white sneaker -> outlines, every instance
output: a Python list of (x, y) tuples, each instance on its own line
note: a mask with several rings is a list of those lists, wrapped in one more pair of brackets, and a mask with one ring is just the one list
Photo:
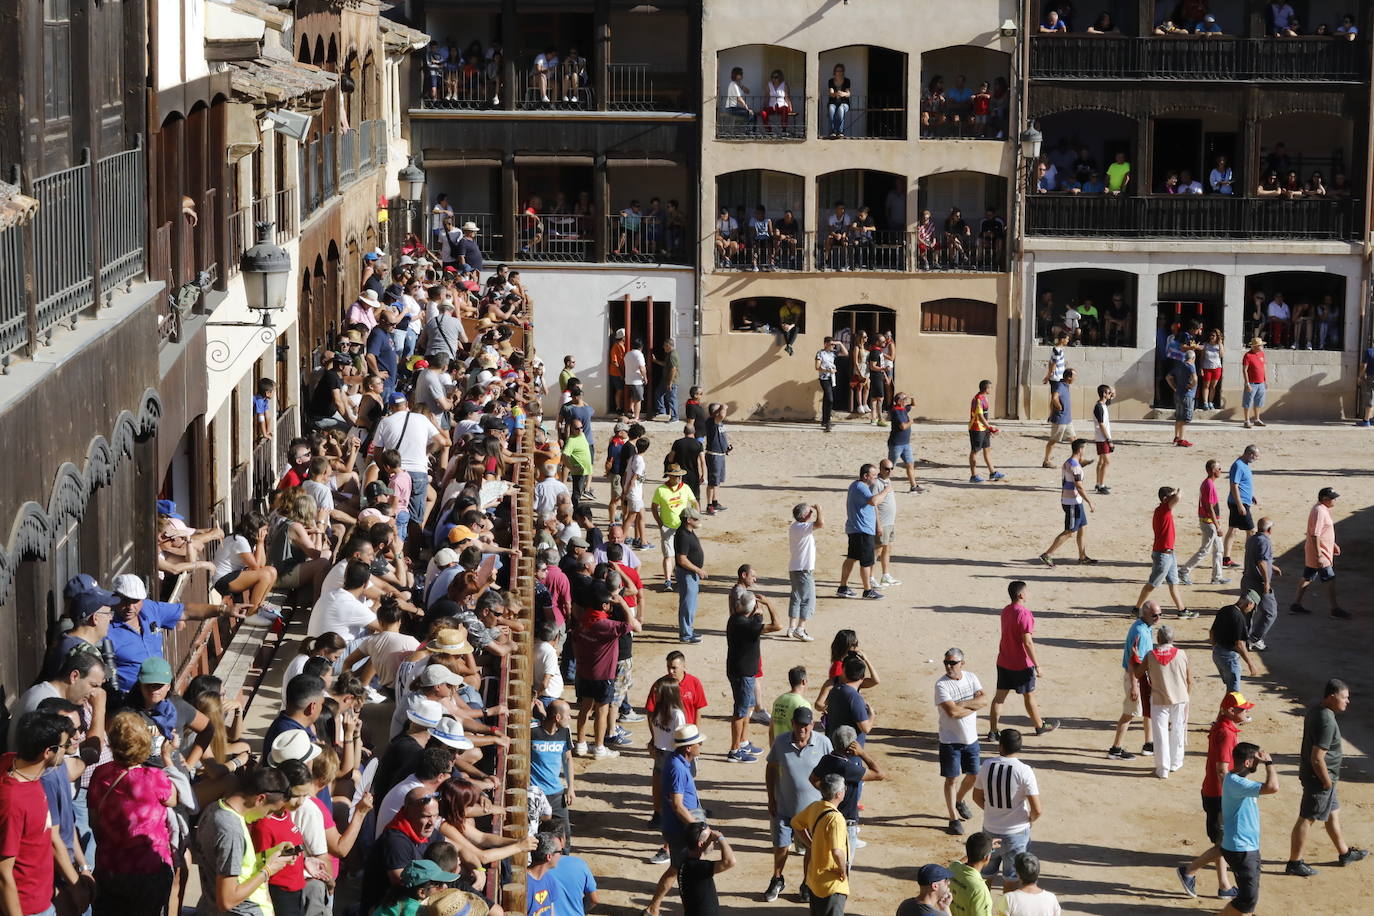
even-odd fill
[(750, 721), (762, 725), (772, 725), (771, 715), (766, 711), (759, 709), (755, 709), (750, 716)]
[(616, 758), (620, 756), (620, 752), (608, 748), (604, 746), (597, 746), (594, 750), (591, 756), (598, 760), (612, 758)]
[(541, 99), (542, 104), (543, 103), (549, 103), (550, 99), (547, 95), (543, 95)]
[(889, 574), (884, 574), (879, 581), (879, 587), (893, 586), (900, 585), (901, 581), (894, 578)]
[(588, 752), (588, 744), (584, 741), (580, 741), (575, 744), (574, 755), (581, 757), (587, 756)]
[(562, 97), (561, 95), (561, 101), (565, 103), (568, 102), (568, 97), (567, 95), (563, 95)]
[(813, 641), (814, 637), (807, 633), (804, 628), (799, 627), (795, 630), (794, 637), (795, 638), (802, 641)]
[(786, 631), (785, 638), (791, 639), (792, 638), (796, 638), (796, 628), (789, 626)]
[(861, 839), (856, 839), (853, 846), (857, 849), (864, 848), (868, 845), (867, 842)]

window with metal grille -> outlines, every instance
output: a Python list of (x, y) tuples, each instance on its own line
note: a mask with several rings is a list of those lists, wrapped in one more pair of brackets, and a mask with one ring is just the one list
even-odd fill
[(996, 336), (996, 304), (976, 300), (948, 298), (924, 303), (922, 307), (921, 328), (922, 333), (957, 333)]
[(70, 117), (72, 105), (70, 70), (71, 59), (70, 0), (44, 0), (43, 12), (44, 68), (44, 109), (45, 119), (51, 121)]

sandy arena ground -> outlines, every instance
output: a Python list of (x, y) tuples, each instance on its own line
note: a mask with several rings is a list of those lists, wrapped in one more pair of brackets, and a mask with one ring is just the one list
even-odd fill
[[(1321, 873), (1307, 880), (1281, 875), (1300, 795), (1296, 776), (1302, 705), (1317, 700), (1326, 677), (1338, 676), (1350, 683), (1353, 703), (1341, 722), (1347, 746), (1340, 791), (1347, 842), (1374, 846), (1369, 742), (1374, 738), (1374, 698), (1366, 649), (1374, 623), (1369, 546), (1374, 527), (1368, 458), (1374, 433), (1349, 427), (1194, 425), (1192, 449), (1170, 447), (1170, 424), (1119, 422), (1108, 496), (1094, 497), (1087, 548), (1101, 565), (1078, 567), (1071, 543), (1061, 549), (1059, 568), (1049, 570), (1035, 559), (1062, 526), (1057, 471), (1040, 468), (1045, 428), (1035, 424), (1003, 423), (992, 454), (1009, 478), (998, 483), (968, 484), (966, 431), (958, 425), (914, 428), (924, 496), (899, 489), (897, 585), (880, 602), (831, 598), (842, 557), (844, 491), (860, 464), (884, 456), (886, 431), (851, 421), (827, 437), (815, 427), (778, 424), (734, 425), (724, 512), (702, 527), (707, 571), (697, 621), (705, 642), (687, 649), (689, 666), (706, 684), (711, 702), (701, 721), (709, 742), (699, 760), (700, 797), (739, 854), (739, 865), (717, 880), (727, 911), (796, 912), (801, 859), (789, 859), (785, 895), (771, 905), (761, 901), (771, 866), (765, 809), (764, 764), (727, 764), (729, 689), (723, 674), (725, 595), (741, 561), (755, 565), (762, 589), (785, 616), (787, 585), (786, 525), (793, 503), (819, 501), (829, 524), (818, 536), (818, 612), (811, 624), (813, 644), (766, 637), (760, 697), (765, 709), (786, 687), (786, 669), (800, 663), (810, 669), (812, 695), (819, 688), (834, 630), (852, 626), (883, 680), (868, 696), (877, 716), (869, 744), (890, 779), (865, 786), (862, 838), (869, 844), (857, 854), (848, 913), (887, 916), (914, 890), (917, 866), (962, 855), (961, 839), (948, 835), (937, 767), (933, 687), (946, 646), (963, 646), (970, 669), (990, 688), (1006, 582), (1027, 579), (1043, 673), (1038, 695), (1041, 714), (1061, 720), (1062, 729), (1038, 739), (1029, 735), (1023, 759), (1037, 771), (1045, 813), (1034, 829), (1031, 849), (1043, 859), (1043, 886), (1059, 895), (1066, 913), (1154, 915), (1220, 911), (1214, 872), (1199, 874), (1197, 901), (1183, 896), (1172, 869), (1207, 846), (1199, 800), (1205, 736), (1223, 690), (1205, 641), (1213, 610), (1226, 605), (1236, 586), (1183, 586), (1185, 601), (1203, 616), (1174, 624), (1197, 674), (1186, 764), (1167, 781), (1154, 779), (1150, 756), (1117, 762), (1104, 757), (1120, 707), (1120, 650), (1129, 612), (1149, 568), (1150, 518), (1160, 484), (1180, 487), (1179, 552), (1185, 559), (1197, 545), (1192, 505), (1208, 457), (1228, 465), (1250, 440), (1262, 448), (1255, 470), (1259, 512), (1276, 519), (1280, 613), (1256, 678), (1242, 687), (1258, 705), (1243, 738), (1263, 744), (1279, 763), (1280, 792), (1261, 800), (1264, 866), (1259, 913), (1362, 914), (1374, 885), (1374, 859), (1342, 870), (1323, 831), (1313, 831), (1304, 855)], [(660, 838), (648, 827), (650, 762), (642, 748), (648, 725), (631, 728), (637, 745), (610, 762), (576, 761), (578, 802), (573, 815), (577, 852), (588, 859), (601, 884), (601, 913), (639, 914), (663, 868), (647, 863)], [(1309, 592), (1310, 617), (1287, 614), (1301, 570), (1305, 520), (1318, 488), (1337, 486), (1338, 584), (1353, 622), (1329, 618), (1325, 596)], [(636, 641), (636, 705), (677, 643), (675, 597), (654, 592), (647, 599), (646, 632)], [(651, 423), (650, 468), (656, 468), (678, 427)], [(642, 553), (650, 587), (661, 585), (656, 550)], [(1004, 724), (1026, 729), (1025, 711), (1012, 698)], [(1135, 723), (1125, 746), (1139, 752), (1142, 734)], [(754, 744), (766, 745), (766, 729), (749, 730)], [(662, 912), (682, 912), (675, 892)], [(609, 428), (597, 424), (598, 444), (609, 439)]]

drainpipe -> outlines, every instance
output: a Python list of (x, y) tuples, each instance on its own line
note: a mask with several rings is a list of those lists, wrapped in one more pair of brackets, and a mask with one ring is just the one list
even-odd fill
[(1024, 0), (1018, 0), (1017, 17), (1019, 24), (1017, 35), (1018, 45), (1013, 54), (1015, 95), (1013, 101), (1013, 117), (1009, 118), (1008, 141), (1013, 144), (1014, 175), (1011, 213), (1013, 242), (1009, 267), (1009, 314), (1006, 331), (1007, 415), (1014, 420), (1023, 418), (1022, 367), (1029, 354), (1023, 340), (1025, 334), (1024, 307), (1024, 200), (1029, 191), (1028, 165), (1022, 159), (1019, 139), (1022, 129), (1028, 125), (1027, 116), (1029, 109), (1026, 98), (1028, 82), (1030, 37), (1029, 4)]

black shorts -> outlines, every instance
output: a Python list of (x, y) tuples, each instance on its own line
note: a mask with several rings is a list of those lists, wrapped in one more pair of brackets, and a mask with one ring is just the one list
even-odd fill
[(975, 452), (988, 448), (990, 445), (990, 430), (968, 430), (971, 450)]
[(230, 584), (237, 579), (243, 570), (238, 570), (229, 573), (214, 582), (213, 588), (222, 596), (226, 596), (232, 594)]
[(1205, 815), (1206, 827), (1206, 834), (1210, 842), (1216, 845), (1220, 843), (1222, 836), (1221, 798), (1202, 795), (1202, 807)]
[(846, 557), (859, 563), (860, 567), (873, 567), (875, 560), (875, 542), (876, 538), (875, 534), (851, 533), (848, 537), (848, 548)]
[(1228, 524), (1229, 528), (1251, 531), (1255, 527), (1250, 506), (1239, 507), (1234, 503), (1228, 500), (1227, 504), (1228, 512)]
[(578, 677), (575, 681), (575, 695), (578, 700), (589, 699), (595, 703), (604, 704), (611, 703), (615, 695), (615, 679), (589, 679)]
[(1337, 795), (1337, 782), (1333, 780), (1331, 789), (1323, 789), (1319, 783), (1301, 783), (1302, 791), (1299, 812), (1300, 818), (1322, 822), (1327, 821), (1332, 813), (1339, 810), (1340, 806)]
[(1031, 668), (1015, 670), (996, 666), (997, 676), (996, 689), (1013, 691), (1019, 694), (1026, 694), (1034, 692), (1036, 684), (1035, 669)]
[(1222, 855), (1232, 872), (1238, 894), (1230, 903), (1238, 912), (1251, 913), (1255, 911), (1259, 897), (1259, 884), (1261, 868), (1261, 856), (1258, 850), (1239, 852), (1222, 848)]

